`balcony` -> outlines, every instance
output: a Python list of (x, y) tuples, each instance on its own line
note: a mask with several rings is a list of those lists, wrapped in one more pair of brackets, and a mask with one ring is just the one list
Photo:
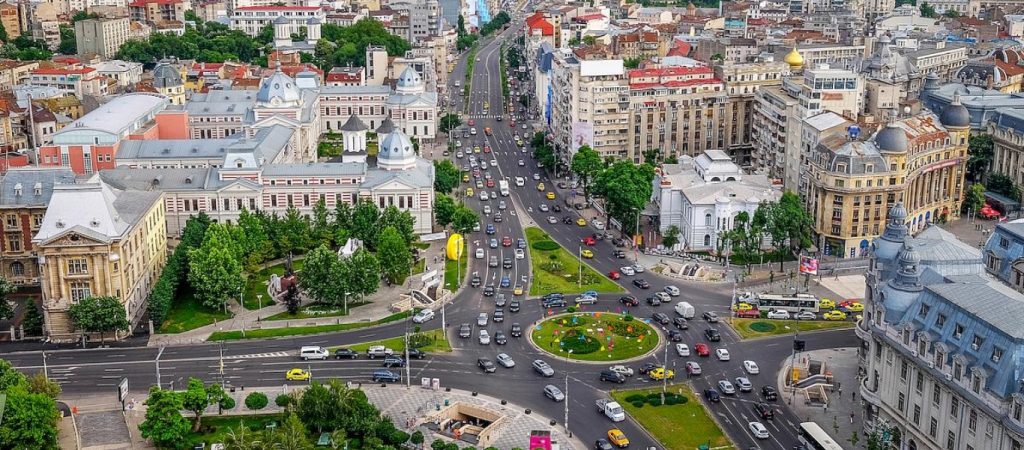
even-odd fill
[(869, 341), (871, 337), (870, 331), (868, 328), (868, 324), (865, 323), (865, 319), (861, 318), (856, 324), (854, 330), (857, 337), (864, 341)]

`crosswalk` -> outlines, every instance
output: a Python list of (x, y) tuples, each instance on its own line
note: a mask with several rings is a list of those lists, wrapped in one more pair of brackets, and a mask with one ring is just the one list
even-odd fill
[(237, 359), (251, 359), (266, 358), (283, 357), (290, 356), (289, 352), (281, 351), (274, 352), (258, 353), (241, 355), (226, 357), (224, 358)]
[(488, 115), (474, 114), (472, 115), (464, 115), (464, 118), (477, 119), (496, 119), (500, 117), (505, 117), (501, 115)]

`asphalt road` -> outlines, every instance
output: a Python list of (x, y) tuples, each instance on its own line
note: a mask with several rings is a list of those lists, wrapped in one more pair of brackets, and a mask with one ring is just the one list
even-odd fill
[[(337, 378), (365, 382), (381, 362), (366, 359), (299, 362), (296, 355), (302, 345), (341, 346), (402, 335), (411, 324), (405, 322), (348, 332), (273, 340), (236, 342), (160, 348), (124, 348), (50, 351), (45, 354), (47, 374), (61, 384), (66, 395), (115, 394), (118, 381), (126, 376), (139, 396), (157, 381), (164, 387), (179, 387), (190, 377), (237, 386), (260, 386), (304, 383), (284, 381), (284, 372), (296, 366), (310, 369), (315, 379)], [(524, 237), (520, 219), (526, 213), (560, 244), (575, 252), (581, 239), (598, 230), (560, 222), (563, 216), (577, 214), (564, 208), (562, 213), (540, 212), (540, 204), (563, 204), (564, 190), (554, 189), (559, 198), (550, 202), (536, 189), (535, 172), (551, 191), (555, 183), (537, 166), (531, 155), (515, 145), (513, 133), (528, 134), (533, 130), (511, 129), (507, 114), (501, 122), (494, 117), (507, 111), (498, 68), (501, 41), (513, 42), (522, 24), (519, 16), (509, 31), (483, 41), (477, 53), (470, 96), (462, 99), (462, 88), (451, 88), (450, 109), (464, 112), (464, 121), (474, 119), (477, 135), (462, 139), (464, 151), (476, 144), (489, 146), (493, 152), (476, 154), (481, 159), (499, 164), (486, 170), (495, 179), (509, 179), (512, 195), (494, 200), (465, 199), (468, 205), (480, 212), (486, 204), (496, 211), (499, 201), (507, 202), (501, 223), (481, 213), (483, 226), (494, 223), (499, 247), (490, 249), (484, 231), (469, 234), (471, 256), (468, 272), (479, 275), (486, 284), (498, 286), (502, 277), (509, 276), (510, 286), (497, 292), (522, 301), (522, 310), (516, 314), (506, 310), (506, 322), (485, 326), (492, 334), (517, 322), (527, 327), (545, 313), (536, 299), (512, 296), (512, 286), (530, 281), (529, 259), (514, 259), (515, 241)], [(482, 288), (468, 288), (468, 275), (465, 288), (445, 311), (448, 337), (455, 351), (412, 361), (407, 372), (414, 385), (422, 377), (439, 377), (443, 385), (504, 398), (558, 420), (561, 427), (566, 405), (548, 400), (541, 391), (545, 384), (554, 384), (564, 390), (568, 374), (569, 429), (589, 445), (614, 425), (625, 431), (634, 448), (661, 447), (630, 420), (616, 425), (594, 410), (594, 400), (606, 397), (608, 389), (658, 386), (637, 374), (624, 385), (611, 385), (597, 381), (602, 366), (568, 362), (540, 353), (523, 340), (510, 337), (508, 345), (480, 345), (477, 341), (476, 315), (495, 311), (494, 298), (482, 296)], [(791, 336), (743, 342), (725, 326), (717, 326), (724, 338), (710, 347), (729, 349), (733, 360), (724, 363), (710, 358), (680, 358), (671, 350), (666, 361), (682, 379), (686, 360), (700, 360), (704, 374), (689, 381), (698, 393), (718, 381), (743, 375), (742, 360), (756, 360), (763, 373), (750, 377), (756, 393), (765, 384), (775, 385), (775, 375), (791, 352)], [(776, 420), (766, 423), (773, 437), (757, 442), (745, 426), (753, 419), (754, 394), (739, 394), (709, 408), (740, 448), (756, 445), (764, 449), (791, 449), (796, 443), (793, 430), (802, 419), (794, 416), (781, 400), (777, 405)], [(679, 284), (682, 294), (673, 301), (688, 301), (697, 308), (697, 315), (710, 310), (727, 316), (733, 287), (721, 284)], [(671, 283), (652, 273), (639, 274), (651, 284), (650, 290), (640, 290), (631, 284), (633, 277), (625, 276), (618, 282), (631, 294), (641, 299), (641, 305), (631, 310), (636, 317), (648, 317), (657, 310), (673, 316), (671, 306), (649, 307), (642, 299)], [(857, 346), (857, 340), (850, 330), (804, 335), (809, 349)], [(613, 246), (606, 239), (591, 247), (596, 257), (585, 261), (603, 274), (632, 262), (612, 257)], [(484, 375), (476, 366), (477, 357), (492, 358), (501, 351), (514, 357), (518, 367)], [(43, 352), (18, 352), (5, 355), (15, 366), (28, 372), (43, 371)], [(706, 324), (694, 319), (682, 340), (691, 347), (701, 341)], [(530, 369), (530, 361), (543, 358), (557, 371), (553, 378), (545, 379)], [(616, 295), (602, 295), (596, 309), (617, 309)], [(448, 79), (465, 83), (465, 60), (459, 62)], [(473, 324), (473, 338), (461, 340), (456, 333), (460, 323)], [(440, 315), (422, 326), (425, 330), (441, 327)], [(660, 364), (666, 356), (660, 349), (649, 359)], [(485, 259), (472, 258), (477, 246), (485, 249)], [(498, 268), (487, 267), (489, 256), (498, 256)], [(515, 187), (514, 177), (526, 177), (525, 187)], [(501, 259), (512, 258), (512, 268), (501, 268)], [(504, 235), (513, 241), (511, 248), (499, 244)], [(547, 224), (549, 214), (560, 218), (556, 224)], [(492, 127), (492, 136), (484, 135), (483, 128)], [(451, 156), (459, 166), (468, 161)]]

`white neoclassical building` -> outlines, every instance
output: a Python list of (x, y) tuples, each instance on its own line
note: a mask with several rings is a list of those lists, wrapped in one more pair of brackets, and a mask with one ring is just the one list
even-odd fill
[(733, 228), (736, 215), (745, 211), (752, 217), (759, 204), (764, 201), (776, 201), (781, 195), (781, 187), (773, 185), (765, 175), (746, 175), (722, 150), (709, 150), (694, 158), (682, 156), (678, 164), (665, 164), (655, 176), (652, 201), (659, 214), (659, 231), (664, 234), (667, 229), (674, 225), (681, 229), (680, 244), (688, 251), (705, 251), (715, 249), (720, 233)]

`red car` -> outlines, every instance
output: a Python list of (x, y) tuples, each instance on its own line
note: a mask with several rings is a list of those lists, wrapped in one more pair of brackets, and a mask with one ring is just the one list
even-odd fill
[(703, 343), (698, 343), (694, 345), (694, 349), (697, 355), (702, 357), (706, 357), (710, 356), (710, 351), (708, 345)]
[(483, 152), (486, 153), (491, 153), (491, 149), (490, 147), (485, 145), (483, 148)]
[(590, 236), (589, 236), (581, 240), (583, 243), (588, 246), (594, 246), (596, 243), (596, 239)]
[(486, 186), (489, 188), (493, 188), (494, 186), (494, 180), (492, 179), (487, 179)]
[(512, 240), (509, 236), (505, 236), (502, 241), (502, 245), (505, 247), (510, 247), (512, 244)]
[(760, 318), (760, 311), (756, 309), (747, 309), (749, 310), (744, 310), (736, 312), (736, 317), (747, 318)]
[(471, 126), (475, 126), (475, 120), (471, 119), (468, 120), (468, 125)]
[(613, 280), (617, 280), (621, 278), (621, 274), (617, 271), (613, 270), (608, 273), (609, 278)]

